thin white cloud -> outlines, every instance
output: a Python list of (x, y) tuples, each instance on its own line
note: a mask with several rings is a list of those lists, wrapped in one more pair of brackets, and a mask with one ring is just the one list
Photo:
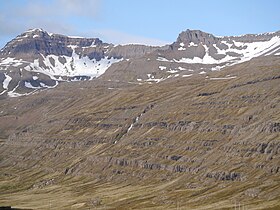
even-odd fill
[(99, 19), (100, 15), (100, 11), (102, 6), (102, 0), (65, 0), (43, 1), (31, 0), (27, 1), (25, 5), (16, 4), (18, 3), (14, 0), (10, 0), (10, 2), (0, 9), (0, 36), (14, 35), (22, 32), (27, 29), (39, 27), (47, 30), (51, 29), (60, 33), (64, 33), (73, 32), (74, 24), (69, 21), (73, 17), (85, 17), (90, 18), (94, 20)]
[(84, 1), (76, 0), (63, 0), (45, 1), (29, 0), (24, 7), (18, 6), (12, 10), (14, 14), (23, 17), (34, 17), (41, 18), (58, 17), (81, 16), (97, 18), (100, 13), (100, 11), (102, 4), (102, 0), (82, 0)]
[(169, 44), (166, 41), (135, 35), (115, 30), (107, 29), (99, 29), (101, 30), (90, 29), (86, 31), (81, 31), (80, 26), (74, 25), (76, 24), (70, 21), (76, 18), (84, 17), (92, 21), (99, 21), (102, 17), (102, 4), (103, 0), (60, 0), (46, 1), (30, 0), (24, 5), (17, 4), (16, 0), (10, 0), (8, 5), (7, 3), (5, 8), (0, 8), (0, 45), (4, 45), (6, 41), (27, 30), (33, 28), (41, 28), (49, 32), (67, 35), (72, 35), (90, 37), (97, 37), (105, 42), (117, 44), (136, 44), (155, 45), (159, 46)]
[(71, 15), (86, 16), (93, 17), (97, 18), (100, 14), (101, 7), (102, 5), (102, 1), (100, 0), (57, 0), (58, 4), (63, 10), (67, 15)]

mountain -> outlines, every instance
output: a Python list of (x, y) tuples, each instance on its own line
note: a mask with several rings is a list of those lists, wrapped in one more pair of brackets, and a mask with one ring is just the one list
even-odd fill
[[(179, 34), (177, 41), (169, 45), (168, 49), (160, 49), (156, 51), (137, 59), (126, 62), (124, 61), (109, 68), (105, 75), (108, 73), (108, 78), (113, 76), (120, 80), (123, 78), (130, 81), (157, 82), (176, 77), (186, 77), (199, 74), (203, 76), (206, 72), (218, 70), (244, 62), (256, 57), (272, 55), (280, 55), (280, 31), (273, 33), (269, 33), (254, 35), (219, 37), (197, 30), (187, 30)], [(123, 68), (129, 69), (129, 76), (125, 73), (118, 70), (123, 67)], [(143, 69), (143, 66), (147, 66), (146, 70)]]
[(111, 44), (104, 43), (97, 38), (87, 38), (71, 37), (49, 33), (41, 29), (32, 29), (18, 36), (7, 44), (0, 52), (0, 79), (2, 86), (2, 90), (0, 94), (6, 94), (12, 97), (28, 94), (40, 89), (52, 88), (58, 85), (59, 82), (68, 81), (90, 80), (99, 76), (105, 72), (111, 65), (124, 59), (128, 59), (132, 57), (138, 57), (157, 49), (157, 47), (139, 45), (115, 46)]
[(111, 80), (120, 80), (139, 83), (152, 82), (159, 82), (170, 78), (179, 77), (187, 77), (196, 74), (204, 74), (209, 71), (218, 70), (240, 63), (247, 61), (255, 57), (280, 54), (280, 32), (252, 35), (219, 37), (197, 30), (187, 30), (179, 34), (177, 40), (172, 44), (162, 47), (155, 47), (140, 45), (115, 45), (104, 43), (99, 38), (87, 38), (71, 37), (49, 33), (41, 29), (32, 29), (18, 36), (7, 44), (0, 52), (0, 73), (1, 95), (13, 97), (32, 93), (39, 89), (43, 89), (56, 87), (58, 83), (68, 81), (91, 80), (103, 75), (104, 79)]
[(146, 83), (142, 85), (101, 80), (71, 83), (63, 83), (54, 89), (20, 98), (10, 98), (0, 101), (0, 197), (1, 205), (11, 205), (19, 208), (36, 209), (82, 209), (94, 208), (115, 209), (230, 209), (238, 208), (257, 209), (279, 209), (280, 205), (280, 169), (279, 165), (280, 153), (280, 93), (280, 59), (276, 55), (257, 58), (225, 69), (207, 73), (208, 79), (197, 74), (190, 77), (178, 77), (155, 84)]
[[(114, 55), (104, 51), (104, 55), (101, 59), (119, 59), (102, 74), (91, 80), (72, 82), (62, 82), (57, 75), (49, 75), (42, 65), (39, 73), (22, 66), (22, 75), (19, 80), (24, 86), (21, 90), (23, 94), (27, 93), (25, 83), (28, 78), (38, 75), (38, 80), (60, 82), (56, 87), (22, 97), (6, 97), (15, 78), (13, 73), (21, 70), (9, 64), (1, 71), (4, 89), (0, 105), (0, 206), (9, 206), (26, 209), (198, 209), (253, 209), (265, 209), (276, 210), (280, 208), (280, 85), (280, 68), (278, 32), (258, 35), (248, 35), (237, 37), (218, 37), (199, 31), (187, 31), (181, 33), (175, 42), (170, 45), (162, 47), (148, 47), (136, 45), (116, 46), (102, 43), (100, 48), (110, 49)], [(78, 49), (99, 41), (93, 39), (88, 43), (81, 44), (87, 39), (61, 36), (77, 48), (66, 47), (61, 50), (50, 48), (47, 54), (44, 49), (38, 53), (38, 59), (46, 62), (45, 58), (68, 49), (70, 54), (81, 53)], [(64, 80), (70, 81), (73, 74), (61, 76)], [(23, 65), (32, 66), (35, 62), (30, 60)], [(90, 54), (79, 54), (79, 59), (83, 59)], [(27, 48), (25, 60), (33, 56), (27, 55), (31, 48)], [(52, 39), (59, 35), (45, 34)], [(212, 51), (216, 46), (218, 53)], [(189, 62), (177, 62), (183, 59)], [(8, 43), (3, 51), (9, 46), (13, 46)], [(210, 64), (204, 60), (212, 60)], [(199, 61), (192, 63), (188, 60)], [(4, 56), (2, 62), (8, 58)], [(93, 61), (98, 62), (96, 56)]]

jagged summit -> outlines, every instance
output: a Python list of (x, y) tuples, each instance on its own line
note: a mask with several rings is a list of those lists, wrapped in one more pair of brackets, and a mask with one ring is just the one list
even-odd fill
[(191, 43), (198, 44), (200, 43), (208, 45), (213, 44), (214, 44), (220, 39), (209, 33), (204, 32), (200, 30), (193, 30), (187, 29), (187, 30), (180, 33), (178, 37), (176, 42), (180, 43), (189, 44)]
[[(99, 46), (104, 43), (98, 38), (79, 38), (75, 37), (75, 38), (68, 36), (57, 34), (50, 33), (41, 29), (35, 28), (37, 29), (31, 29), (21, 34), (14, 39), (7, 43), (0, 53), (0, 56), (8, 55), (10, 57), (25, 57), (31, 57), (35, 54), (40, 54), (45, 56), (50, 55), (55, 55), (59, 56), (64, 55), (71, 56), (72, 52), (71, 46), (82, 47), (86, 47)], [(108, 43), (104, 45), (109, 45)]]
[(36, 35), (37, 33), (37, 35), (44, 34), (48, 34), (50, 36), (53, 34), (49, 33), (43, 29), (41, 28), (32, 28), (34, 29), (29, 29), (22, 33), (20, 36)]
[[(61, 36), (70, 38), (83, 39), (87, 39), (86, 37), (74, 36), (69, 36), (57, 33), (51, 33), (46, 30), (45, 30), (41, 28), (32, 28), (34, 29), (29, 29), (24, 32), (20, 35), (18, 36), (29, 36), (36, 35), (43, 36), (41, 35), (56, 36)], [(33, 37), (36, 38), (36, 37), (37, 36)]]
[(176, 42), (180, 43), (181, 42), (188, 44), (192, 42), (192, 43), (197, 44), (201, 43), (207, 45), (214, 44), (220, 41), (224, 41), (233, 40), (243, 42), (265, 41), (269, 41), (272, 37), (279, 36), (280, 38), (280, 31), (260, 33), (261, 34), (246, 34), (234, 36), (216, 36), (210, 33), (205, 32), (200, 30), (196, 30), (188, 29), (186, 30), (181, 32), (178, 37), (176, 41)]

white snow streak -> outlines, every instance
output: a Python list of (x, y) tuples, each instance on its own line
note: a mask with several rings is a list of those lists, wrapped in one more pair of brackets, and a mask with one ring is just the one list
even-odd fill
[(237, 77), (235, 76), (231, 76), (227, 77), (215, 78), (208, 78), (211, 80), (224, 80), (233, 79)]
[(9, 75), (5, 74), (4, 73), (5, 77), (5, 78), (3, 82), (3, 87), (4, 91), (1, 92), (0, 95), (4, 94), (8, 89), (8, 86), (10, 82), (12, 79)]
[(159, 66), (159, 69), (162, 70), (166, 70), (167, 67), (163, 66)]
[(4, 89), (8, 89), (8, 86), (10, 82), (12, 79), (12, 77), (8, 76), (10, 75), (5, 74), (5, 80), (3, 82), (3, 87)]
[(179, 66), (178, 69), (179, 70), (184, 71), (182, 70), (187, 70), (184, 68)]
[(182, 75), (182, 77), (189, 77), (193, 75), (194, 74), (191, 74), (187, 75)]
[(140, 118), (143, 114), (142, 112), (140, 115), (136, 117), (134, 122), (130, 125), (127, 131), (127, 134), (139, 120)]

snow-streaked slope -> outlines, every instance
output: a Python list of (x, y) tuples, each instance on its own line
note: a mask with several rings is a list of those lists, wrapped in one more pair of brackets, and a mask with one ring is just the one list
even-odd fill
[[(66, 76), (70, 77), (79, 76), (88, 76), (92, 78), (97, 77), (105, 73), (106, 70), (114, 63), (121, 61), (123, 59), (118, 59), (111, 57), (106, 56), (97, 61), (96, 59), (91, 59), (87, 56), (83, 56), (78, 55), (75, 51), (75, 46), (70, 46), (73, 51), (72, 56), (63, 56), (49, 55), (45, 56), (41, 54), (41, 58), (36, 59), (28, 65), (23, 68), (28, 71), (38, 72), (46, 74), (50, 76)], [(41, 59), (44, 65), (40, 65), (39, 59)], [(14, 62), (16, 60), (9, 59)], [(17, 61), (20, 62), (22, 61)]]
[[(184, 63), (188, 63), (192, 64), (196, 63), (205, 64), (219, 64), (227, 62), (233, 63), (234, 64), (244, 62), (256, 57), (263, 55), (269, 55), (280, 48), (280, 37), (278, 36), (274, 36), (276, 37), (272, 37), (269, 41), (262, 41), (249, 43), (239, 42), (233, 41), (234, 44), (230, 44), (229, 42), (223, 41), (221, 42), (227, 46), (227, 49), (220, 49), (216, 44), (212, 45), (216, 48), (217, 52), (217, 55), (224, 55), (225, 57), (221, 59), (216, 59), (209, 54), (209, 47), (205, 45), (203, 45), (203, 46), (205, 50), (205, 54), (203, 58), (198, 57), (190, 58), (184, 57), (179, 60), (174, 59), (175, 62)], [(228, 55), (231, 53), (235, 53), (239, 55), (241, 56), (234, 56)], [(163, 58), (158, 59), (162, 61), (168, 61)], [(180, 48), (177, 49), (180, 50)]]
[[(123, 59), (116, 59), (112, 57), (111, 58), (105, 57), (98, 61), (94, 59), (90, 60), (87, 56), (81, 57), (77, 54), (74, 51), (71, 57), (63, 56), (48, 55), (45, 58), (42, 54), (42, 61), (46, 67), (39, 65), (39, 59), (34, 60), (34, 62), (27, 65), (24, 69), (28, 71), (40, 72), (46, 74), (50, 76), (67, 76), (71, 77), (78, 76), (88, 76), (92, 78), (97, 77), (101, 75), (114, 63), (121, 61)], [(65, 63), (59, 62), (59, 57), (66, 61)]]
[[(158, 68), (163, 75), (163, 77), (155, 74), (153, 79), (155, 82), (174, 77), (174, 73), (178, 74), (183, 77), (189, 77), (193, 75), (200, 75), (205, 74), (209, 71), (218, 71), (230, 66), (251, 60), (253, 58), (263, 56), (273, 55), (277, 56), (280, 55), (280, 34), (279, 32), (254, 35), (248, 35), (236, 37), (219, 37), (206, 39), (214, 35), (202, 33), (202, 35), (197, 32), (190, 32), (187, 38), (185, 37), (180, 37), (177, 42), (173, 43), (171, 50), (166, 53), (162, 52), (158, 53), (155, 59), (158, 63)], [(182, 70), (187, 70), (192, 71), (192, 74), (185, 74)], [(190, 37), (196, 37), (197, 34), (198, 38), (194, 38), (195, 44)], [(183, 67), (179, 66), (177, 65), (182, 65)]]

